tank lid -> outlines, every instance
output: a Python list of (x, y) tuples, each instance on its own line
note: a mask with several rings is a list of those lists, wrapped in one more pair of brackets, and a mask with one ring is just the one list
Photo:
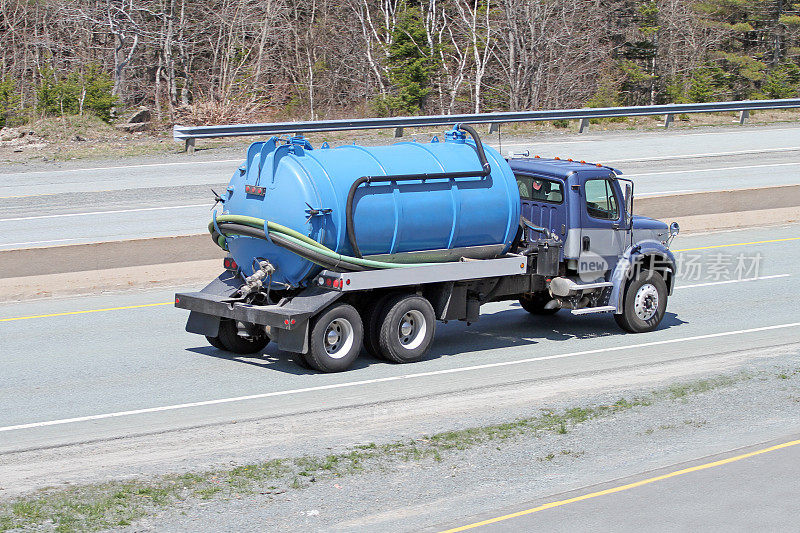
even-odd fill
[(466, 132), (455, 128), (453, 128), (445, 133), (445, 142), (452, 142), (462, 144), (466, 142)]

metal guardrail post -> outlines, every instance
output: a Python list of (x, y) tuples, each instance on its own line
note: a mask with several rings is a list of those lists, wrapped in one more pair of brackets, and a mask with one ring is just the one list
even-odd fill
[(492, 134), (500, 131), (500, 123), (491, 123), (489, 129), (489, 134)]
[(583, 133), (588, 129), (590, 122), (588, 118), (583, 118), (580, 120), (579, 129), (579, 133)]
[(741, 112), (739, 121), (740, 125), (744, 125), (749, 117), (749, 110), (742, 110)]
[(666, 114), (665, 117), (664, 123), (664, 127), (665, 129), (669, 127), (670, 125), (674, 120), (674, 115), (672, 114)]
[(403, 127), (396, 127), (395, 130), (394, 136), (395, 138), (399, 138), (403, 136)]
[(186, 138), (185, 141), (185, 152), (192, 154), (195, 152), (195, 138)]

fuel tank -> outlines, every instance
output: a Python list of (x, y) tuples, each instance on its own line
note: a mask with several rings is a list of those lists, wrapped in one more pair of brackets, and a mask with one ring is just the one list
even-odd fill
[[(248, 149), (246, 161), (235, 172), (223, 197), (223, 213), (256, 217), (279, 223), (304, 234), (343, 255), (353, 253), (347, 233), (346, 208), (349, 189), (362, 176), (475, 171), (477, 176), (445, 179), (425, 179), (360, 185), (355, 191), (352, 210), (356, 241), (363, 257), (398, 262), (427, 262), (455, 260), (461, 257), (486, 258), (500, 256), (508, 250), (516, 234), (520, 215), (520, 198), (514, 174), (505, 159), (496, 151), (483, 145), (491, 173), (480, 177), (481, 166), (475, 144), (460, 130), (447, 131), (444, 142), (435, 137), (428, 143), (404, 142), (386, 146), (365, 147), (353, 144), (330, 148), (326, 142), (316, 150), (302, 137), (253, 143)], [(228, 250), (246, 275), (252, 274), (254, 258), (268, 259), (276, 268), (272, 281), (296, 287), (304, 285), (321, 269), (317, 265), (268, 241), (242, 236), (228, 238)]]

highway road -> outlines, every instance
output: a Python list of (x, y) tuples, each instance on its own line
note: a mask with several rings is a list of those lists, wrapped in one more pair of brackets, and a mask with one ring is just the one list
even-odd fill
[[(222, 150), (130, 161), (74, 162), (35, 167), (9, 166), (0, 170), (0, 250), (5, 249), (110, 240), (201, 233), (205, 230), (213, 200), (210, 189), (222, 190), (243, 156), (245, 146), (240, 150)], [(800, 125), (780, 124), (771, 126), (715, 128), (698, 131), (635, 131), (544, 134), (524, 142), (507, 137), (502, 145), (502, 153), (528, 151), (531, 155), (552, 156), (605, 163), (621, 170), (635, 181), (637, 195), (646, 196), (695, 191), (744, 188), (800, 183)], [(486, 141), (498, 149), (497, 136), (487, 136)], [(417, 135), (420, 141), (426, 141), (430, 135)]]
[(797, 480), (800, 475), (800, 435), (795, 434), (780, 440), (716, 455), (607, 483), (541, 499), (509, 512), (456, 526), (441, 533), (455, 533), (460, 531), (501, 532), (531, 531), (576, 532), (612, 531), (616, 532), (735, 531), (790, 531), (795, 529), (797, 509)]
[[(783, 226), (679, 237), (674, 244), (685, 271), (669, 303), (667, 316), (658, 331), (640, 335), (622, 334), (610, 315), (573, 317), (564, 311), (549, 319), (531, 317), (515, 303), (490, 303), (477, 324), (451, 323), (439, 326), (430, 357), (414, 365), (393, 365), (362, 357), (352, 370), (338, 374), (317, 374), (295, 367), (286, 355), (268, 346), (263, 357), (235, 357), (208, 346), (203, 338), (183, 332), (186, 313), (171, 306), (173, 290), (129, 292), (74, 298), (37, 300), (0, 305), (0, 368), (4, 368), (0, 386), (0, 452), (140, 434), (232, 421), (299, 413), (315, 409), (366, 404), (517, 382), (701, 357), (707, 355), (800, 342), (800, 286), (800, 225)], [(687, 269), (690, 263), (703, 265), (699, 271)]]

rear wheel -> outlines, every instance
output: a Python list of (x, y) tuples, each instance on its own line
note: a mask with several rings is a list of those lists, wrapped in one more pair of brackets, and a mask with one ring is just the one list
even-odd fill
[(545, 316), (554, 314), (560, 310), (560, 307), (556, 307), (551, 309), (546, 309), (544, 306), (552, 300), (548, 295), (543, 295), (535, 292), (534, 294), (526, 295), (519, 300), (521, 306), (529, 313), (535, 315), (540, 315)]
[(628, 282), (624, 295), (622, 313), (613, 315), (620, 328), (630, 332), (637, 333), (649, 332), (657, 328), (663, 318), (666, 310), (668, 291), (662, 276), (657, 272), (646, 270), (638, 273), (633, 279)]
[(415, 295), (397, 295), (387, 301), (381, 314), (381, 322), (379, 338), (380, 353), (387, 360), (397, 363), (406, 363), (418, 361), (426, 355), (431, 346), (435, 331), (435, 313), (429, 301), (423, 297)]
[(323, 372), (338, 372), (346, 370), (356, 359), (361, 348), (363, 337), (363, 326), (361, 318), (357, 310), (349, 304), (339, 304), (330, 308), (315, 319), (311, 328), (309, 343), (309, 352), (305, 355), (305, 359), (312, 368)]
[(306, 358), (305, 354), (295, 352), (291, 352), (291, 360), (298, 366), (305, 369), (310, 369), (312, 368)]
[(394, 296), (391, 294), (384, 294), (373, 299), (362, 309), (362, 319), (364, 331), (364, 338), (363, 345), (367, 352), (374, 357), (381, 359), (385, 359), (381, 352), (379, 344), (379, 338), (383, 311), (387, 302)]
[(219, 349), (239, 354), (251, 354), (259, 352), (263, 350), (269, 342), (269, 338), (264, 331), (251, 331), (255, 328), (248, 328), (243, 324), (231, 319), (222, 318), (220, 322), (217, 337), (212, 337), (206, 336), (209, 343), (213, 346)]

